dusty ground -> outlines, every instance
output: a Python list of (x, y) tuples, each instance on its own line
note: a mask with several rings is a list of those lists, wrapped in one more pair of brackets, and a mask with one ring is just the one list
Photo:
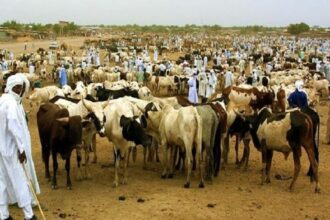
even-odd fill
[[(273, 175), (278, 174), (289, 176), (293, 174), (293, 160), (291, 155), (286, 162), (281, 154), (275, 153), (271, 172), (272, 180), (271, 184), (260, 186), (260, 172), (261, 166), (260, 155), (252, 145), (249, 168), (246, 172), (236, 169), (234, 162), (234, 151), (232, 146), (230, 154), (229, 165), (212, 184), (207, 184), (205, 189), (198, 189), (198, 172), (194, 175), (191, 189), (183, 189), (186, 174), (176, 172), (174, 179), (160, 179), (161, 165), (155, 163), (149, 164), (150, 169), (142, 170), (142, 149), (138, 149), (138, 158), (136, 163), (130, 163), (128, 170), (128, 185), (121, 185), (116, 189), (112, 187), (114, 176), (114, 167), (102, 168), (102, 165), (113, 164), (112, 145), (105, 139), (98, 138), (98, 164), (91, 164), (92, 180), (76, 181), (75, 176), (77, 170), (75, 160), (72, 160), (72, 168), (73, 190), (67, 190), (65, 186), (66, 178), (64, 167), (64, 162), (60, 160), (60, 173), (58, 177), (58, 190), (52, 190), (50, 184), (44, 177), (44, 166), (41, 159), (40, 145), (36, 123), (36, 109), (31, 109), (29, 126), (32, 138), (33, 154), (40, 185), (42, 192), (39, 199), (44, 208), (47, 219), (59, 219), (63, 218), (70, 219), (330, 219), (330, 205), (329, 200), (330, 180), (330, 169), (326, 162), (330, 157), (330, 146), (321, 144), (320, 149), (320, 158), (321, 162), (319, 167), (320, 179), (322, 190), (321, 194), (314, 194), (314, 185), (310, 184), (309, 180), (305, 175), (309, 165), (305, 152), (303, 151), (301, 172), (297, 181), (295, 192), (288, 191), (290, 181), (276, 180)], [(324, 101), (319, 107), (319, 112), (321, 116), (321, 125), (320, 140), (324, 140), (325, 127), (329, 101)], [(17, 219), (23, 219), (20, 209), (14, 206), (10, 208), (11, 214)], [(7, 45), (19, 51), (24, 47), (20, 43)], [(80, 45), (81, 39), (68, 39), (76, 43)], [(119, 196), (125, 196), (125, 201), (118, 200)], [(38, 209), (34, 209), (36, 214), (40, 217)], [(34, 42), (37, 49), (38, 42)], [(137, 201), (142, 198), (144, 202)]]

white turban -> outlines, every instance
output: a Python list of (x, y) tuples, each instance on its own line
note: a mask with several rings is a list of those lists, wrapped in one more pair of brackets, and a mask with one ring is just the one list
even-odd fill
[(24, 81), (22, 77), (19, 75), (15, 74), (15, 75), (10, 76), (7, 80), (5, 91), (7, 94), (10, 91), (12, 91), (12, 88), (17, 85), (23, 85)]
[(27, 93), (28, 92), (30, 87), (30, 83), (27, 77), (27, 76), (22, 73), (17, 73), (16, 75), (20, 76), (23, 80), (25, 84), (25, 89), (24, 93)]
[(298, 91), (301, 91), (304, 83), (302, 82), (304, 81), (298, 80), (295, 82), (295, 86)]

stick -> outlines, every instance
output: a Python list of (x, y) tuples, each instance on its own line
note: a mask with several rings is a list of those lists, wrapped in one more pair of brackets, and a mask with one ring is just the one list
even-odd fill
[(46, 220), (45, 216), (41, 208), (39, 201), (37, 197), (34, 189), (31, 182), (30, 178), (29, 178), (24, 164), (22, 164), (23, 169), (27, 180), (28, 184), (33, 196), (36, 201), (41, 215), (43, 220)]

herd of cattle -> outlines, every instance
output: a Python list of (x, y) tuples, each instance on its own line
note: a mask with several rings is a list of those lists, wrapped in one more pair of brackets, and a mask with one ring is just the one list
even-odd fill
[[(70, 170), (70, 160), (73, 149), (77, 151), (78, 172), (86, 178), (90, 178), (89, 161), (90, 152), (94, 154), (93, 162), (97, 161), (96, 136), (105, 137), (113, 144), (115, 163), (115, 173), (114, 186), (127, 183), (127, 168), (130, 155), (136, 156), (136, 146), (142, 145), (144, 150), (144, 167), (150, 161), (161, 158), (163, 165), (162, 178), (173, 178), (175, 169), (187, 169), (187, 178), (183, 187), (190, 187), (192, 170), (198, 165), (200, 176), (199, 188), (205, 186), (204, 180), (212, 181), (226, 165), (228, 160), (229, 138), (236, 135), (236, 164), (247, 169), (250, 151), (249, 143), (250, 139), (262, 156), (262, 183), (269, 183), (273, 151), (283, 152), (286, 159), (292, 151), (294, 162), (294, 175), (289, 189), (293, 191), (300, 169), (301, 146), (306, 150), (310, 164), (309, 176), (311, 181), (315, 181), (315, 192), (320, 192), (318, 172), (318, 136), (320, 121), (318, 114), (313, 108), (318, 104), (319, 92), (323, 92), (328, 97), (328, 80), (321, 77), (322, 74), (315, 73), (306, 67), (285, 69), (270, 72), (267, 76), (270, 81), (266, 87), (259, 81), (256, 86), (244, 85), (221, 88), (220, 84), (216, 92), (204, 103), (193, 105), (185, 98), (188, 88), (184, 79), (188, 79), (182, 63), (175, 65), (166, 76), (149, 76), (145, 86), (137, 83), (133, 73), (125, 73), (118, 67), (89, 67), (84, 71), (79, 67), (69, 70), (68, 77), (72, 85), (60, 88), (54, 85), (34, 89), (28, 98), (31, 107), (35, 104), (38, 108), (37, 119), (46, 177), (51, 178), (49, 170), (49, 158), (51, 154), (53, 163), (52, 187), (57, 188), (56, 172), (58, 168), (57, 157), (58, 153), (66, 162), (65, 166), (67, 173), (67, 187), (71, 189)], [(302, 109), (288, 109), (287, 96), (294, 91), (293, 83), (297, 80), (304, 80), (309, 100), (310, 107)], [(32, 85), (39, 77), (47, 77), (46, 69), (41, 69), (39, 74), (26, 74)], [(154, 97), (161, 85), (170, 97)], [(245, 145), (242, 158), (238, 159), (238, 149), (241, 139)], [(123, 162), (123, 178), (119, 181), (118, 170)], [(82, 151), (84, 151), (84, 171), (81, 171)], [(153, 72), (157, 70), (159, 64), (154, 64)], [(219, 83), (222, 75), (218, 73)], [(159, 149), (163, 151), (159, 158)], [(33, 60), (38, 59), (34, 53)], [(59, 56), (62, 60), (67, 58)], [(45, 65), (45, 61), (39, 60)], [(55, 75), (49, 74), (50, 78)]]

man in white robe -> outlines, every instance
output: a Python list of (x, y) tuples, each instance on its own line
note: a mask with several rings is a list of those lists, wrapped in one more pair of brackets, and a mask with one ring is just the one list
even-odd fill
[(215, 74), (214, 70), (211, 70), (210, 74), (208, 76), (208, 84), (206, 92), (206, 98), (209, 98), (215, 91), (217, 83), (217, 78)]
[(206, 95), (206, 89), (208, 82), (207, 77), (205, 72), (205, 68), (202, 68), (201, 72), (199, 73), (197, 78), (199, 82), (198, 95), (202, 97), (205, 97)]
[(189, 88), (188, 97), (189, 102), (194, 103), (192, 104), (197, 104), (198, 102), (197, 85), (197, 80), (196, 82), (197, 77), (197, 73), (195, 72), (193, 75), (188, 81)]
[(33, 220), (36, 219), (31, 206), (32, 200), (31, 193), (29, 189), (27, 180), (22, 165), (29, 169), (28, 163), (23, 163), (30, 159), (26, 159), (32, 153), (27, 151), (31, 148), (30, 135), (26, 123), (24, 111), (21, 105), (21, 101), (24, 91), (24, 84), (26, 80), (19, 73), (8, 78), (5, 91), (6, 93), (1, 96), (0, 101), (0, 139), (2, 140), (0, 143), (0, 219), (11, 219), (8, 208), (8, 204), (18, 203), (18, 206), (23, 209), (25, 219)]
[(233, 78), (233, 74), (231, 70), (227, 70), (225, 74), (225, 88), (232, 86), (233, 84), (234, 79)]

